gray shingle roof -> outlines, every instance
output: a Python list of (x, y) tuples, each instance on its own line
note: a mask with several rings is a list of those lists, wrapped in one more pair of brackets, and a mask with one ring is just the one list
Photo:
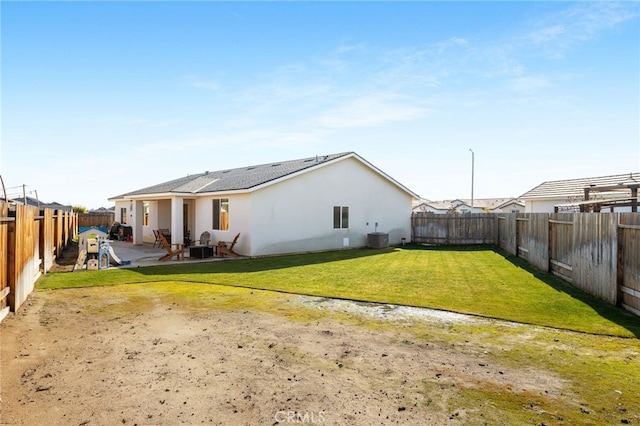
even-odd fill
[[(56, 202), (48, 203), (42, 201), (38, 201), (37, 199), (27, 196), (26, 199), (26, 204), (31, 206), (38, 207), (42, 209), (46, 208), (72, 212), (72, 206), (66, 206)], [(17, 198), (9, 199), (10, 202), (16, 202), (20, 204), (25, 204), (25, 197), (19, 197)]]
[(112, 198), (118, 198), (139, 195), (169, 193), (187, 193), (198, 194), (216, 192), (246, 190), (322, 164), (350, 154), (351, 152), (319, 156), (287, 161), (270, 163), (191, 175), (137, 190)]
[[(471, 199), (456, 199), (454, 200), (447, 200), (437, 201), (421, 200), (414, 203), (413, 208), (415, 208), (420, 205), (424, 204), (434, 209), (441, 210), (455, 209), (466, 204), (467, 206), (471, 206)], [(499, 208), (512, 202), (517, 204), (524, 205), (524, 204), (521, 200), (513, 198), (483, 198), (479, 199), (474, 199), (473, 202), (474, 208), (481, 208), (489, 210), (494, 210)]]
[(640, 172), (636, 173), (631, 173), (599, 177), (552, 181), (544, 182), (518, 198), (552, 198), (576, 196), (584, 196), (584, 189), (588, 187), (604, 187), (608, 186), (636, 184), (640, 183)]

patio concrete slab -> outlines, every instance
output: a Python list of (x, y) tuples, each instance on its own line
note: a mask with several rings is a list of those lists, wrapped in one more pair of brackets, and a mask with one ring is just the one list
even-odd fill
[(110, 245), (118, 258), (123, 261), (130, 261), (132, 264), (116, 266), (120, 268), (126, 268), (163, 265), (208, 262), (228, 260), (233, 259), (228, 257), (223, 258), (215, 257), (211, 257), (203, 259), (197, 258), (191, 259), (189, 255), (189, 249), (185, 246), (185, 255), (184, 260), (176, 260), (176, 256), (170, 260), (162, 261), (158, 260), (167, 252), (162, 248), (154, 247), (152, 243), (146, 243), (135, 245), (130, 242), (120, 241), (111, 241)]

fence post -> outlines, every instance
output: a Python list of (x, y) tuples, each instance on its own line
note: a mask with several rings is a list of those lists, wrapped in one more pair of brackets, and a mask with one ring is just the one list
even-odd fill
[(7, 299), (11, 311), (15, 312), (16, 310), (15, 304), (16, 300), (16, 282), (17, 284), (16, 257), (17, 245), (16, 230), (20, 216), (19, 211), (20, 206), (16, 206), (16, 216), (14, 221), (8, 223), (7, 236), (7, 285), (10, 290)]
[(515, 238), (515, 256), (520, 258), (519, 253), (520, 249), (519, 251), (520, 232), (518, 224), (518, 217), (519, 213), (512, 213), (515, 217), (514, 224), (515, 222), (515, 233), (514, 231)]
[(8, 285), (8, 256), (9, 252), (8, 243), (8, 231), (10, 224), (10, 220), (8, 217), (8, 204), (0, 202), (0, 254), (5, 260), (0, 262), (0, 322), (7, 316), (10, 311), (10, 306), (8, 302), (8, 298), (11, 289)]
[(552, 266), (551, 262), (552, 256), (552, 231), (553, 223), (551, 220), (552, 217), (550, 213), (547, 213), (548, 217), (548, 232), (547, 259), (547, 271), (545, 272), (551, 273), (552, 271)]
[(616, 273), (616, 298), (615, 303), (617, 306), (621, 306), (624, 297), (622, 293), (622, 287), (624, 284), (624, 267), (625, 269), (624, 260), (624, 229), (620, 225), (620, 215), (618, 215), (617, 226), (617, 250)]

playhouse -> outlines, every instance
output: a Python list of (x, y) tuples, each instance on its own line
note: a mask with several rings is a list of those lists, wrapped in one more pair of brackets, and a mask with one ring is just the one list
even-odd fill
[(107, 229), (102, 227), (90, 226), (92, 227), (83, 227), (79, 228), (78, 241), (78, 249), (80, 253), (83, 250), (87, 251), (88, 239), (108, 239)]
[(115, 254), (110, 244), (111, 242), (108, 238), (108, 234), (106, 228), (92, 226), (92, 227), (83, 228), (79, 229), (78, 244), (79, 255), (74, 270), (85, 269), (90, 270), (107, 269), (111, 263), (117, 265), (130, 264), (130, 261), (121, 261)]

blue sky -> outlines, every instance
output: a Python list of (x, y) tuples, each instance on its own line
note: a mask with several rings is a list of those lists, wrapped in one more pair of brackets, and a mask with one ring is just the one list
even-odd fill
[(640, 2), (82, 2), (0, 2), (2, 107), (0, 172), (10, 195), (18, 195), (24, 183), (43, 200), (94, 208), (111, 205), (109, 197), (189, 174), (353, 150), (422, 197), (433, 200), (471, 198), (471, 148), (475, 154), (474, 198), (516, 197), (545, 181), (640, 172)]

